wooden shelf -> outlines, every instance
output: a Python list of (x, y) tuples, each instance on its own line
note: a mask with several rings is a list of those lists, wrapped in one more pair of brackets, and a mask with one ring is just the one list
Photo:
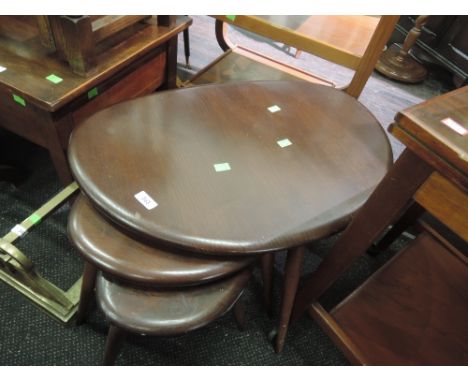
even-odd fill
[(437, 239), (428, 232), (424, 232), (386, 264), (369, 279), (328, 314), (319, 304), (314, 304), (311, 313), (339, 347), (356, 363), (376, 365), (459, 365), (466, 364), (468, 351), (468, 328), (466, 324), (468, 316), (468, 259), (448, 244)]

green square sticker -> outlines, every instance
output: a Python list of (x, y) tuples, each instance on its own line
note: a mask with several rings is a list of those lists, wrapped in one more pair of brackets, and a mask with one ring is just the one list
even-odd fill
[(26, 106), (26, 102), (22, 97), (15, 94), (12, 94), (13, 100), (19, 104), (25, 107)]
[(36, 224), (40, 222), (41, 220), (41, 216), (35, 213), (33, 214), (29, 217), (29, 220), (34, 224)]
[(96, 86), (95, 88), (94, 88), (89, 91), (88, 90), (87, 96), (88, 94), (88, 99), (91, 99), (97, 96), (98, 94), (98, 90)]
[(64, 80), (60, 77), (52, 73), (52, 74), (48, 75), (50, 76), (45, 77), (47, 80), (55, 84), (57, 84), (63, 81)]
[(234, 22), (236, 17), (236, 15), (226, 15), (226, 18), (229, 20)]

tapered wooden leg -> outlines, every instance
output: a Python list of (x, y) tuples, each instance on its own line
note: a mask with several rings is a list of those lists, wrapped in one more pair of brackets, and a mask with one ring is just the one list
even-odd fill
[(294, 248), (288, 251), (285, 269), (283, 292), (283, 296), (280, 311), (280, 315), (278, 328), (278, 332), (276, 337), (275, 350), (278, 353), (283, 350), (285, 339), (287, 332), (292, 309), (299, 282), (302, 264), (305, 251), (305, 247), (301, 246), (301, 247)]
[(92, 300), (95, 285), (97, 268), (88, 262), (85, 262), (82, 283), (80, 295), (80, 299), (78, 309), (76, 316), (76, 324), (79, 325), (83, 322), (85, 317), (88, 310), (89, 305)]
[(186, 64), (186, 68), (190, 69), (190, 64), (189, 60), (190, 56), (190, 45), (189, 30), (188, 28), (183, 31), (184, 49)]
[(269, 316), (273, 316), (273, 285), (274, 263), (274, 253), (267, 253), (269, 254), (261, 255), (260, 259), (262, 276), (263, 286), (263, 295), (265, 307)]
[(239, 329), (241, 331), (245, 330), (246, 326), (245, 309), (244, 305), (240, 298), (239, 298), (237, 302), (235, 304), (233, 308), (233, 311), (236, 322)]
[(104, 366), (114, 365), (115, 361), (120, 350), (121, 345), (127, 334), (127, 332), (120, 328), (111, 324), (110, 326), (106, 342), (103, 363)]

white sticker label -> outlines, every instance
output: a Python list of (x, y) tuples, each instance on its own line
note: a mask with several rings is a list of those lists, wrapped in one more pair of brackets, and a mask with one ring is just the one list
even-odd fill
[(7, 68), (0, 65), (0, 73), (6, 71), (7, 69)]
[(272, 113), (274, 113), (279, 111), (282, 109), (277, 105), (273, 105), (269, 107), (268, 106), (268, 110)]
[(468, 130), (464, 127), (452, 119), (450, 118), (446, 118), (441, 121), (441, 122), (456, 132), (461, 135), (465, 135), (468, 134)]
[(27, 231), (22, 225), (18, 224), (11, 229), (11, 232), (15, 233), (18, 236), (23, 236)]
[(231, 170), (229, 163), (220, 163), (218, 164), (214, 164), (215, 171), (218, 172), (222, 172)]
[(142, 191), (134, 195), (137, 200), (147, 209), (150, 210), (158, 206), (158, 203), (153, 200), (145, 191)]
[(288, 139), (287, 138), (282, 140), (277, 141), (277, 144), (282, 148), (292, 145), (292, 142)]

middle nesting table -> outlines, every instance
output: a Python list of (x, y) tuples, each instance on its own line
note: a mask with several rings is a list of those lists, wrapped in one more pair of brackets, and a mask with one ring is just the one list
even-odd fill
[(338, 231), (345, 227), (352, 215), (365, 201), (392, 163), (391, 149), (384, 131), (376, 119), (355, 99), (336, 89), (301, 82), (265, 81), (203, 86), (165, 92), (118, 104), (95, 114), (74, 130), (69, 147), (69, 157), (71, 169), (83, 192), (89, 197), (100, 212), (132, 236), (152, 245), (218, 256), (239, 256), (265, 254), (284, 249), (289, 249), (279, 328), (288, 320), (297, 285), (304, 244)]

